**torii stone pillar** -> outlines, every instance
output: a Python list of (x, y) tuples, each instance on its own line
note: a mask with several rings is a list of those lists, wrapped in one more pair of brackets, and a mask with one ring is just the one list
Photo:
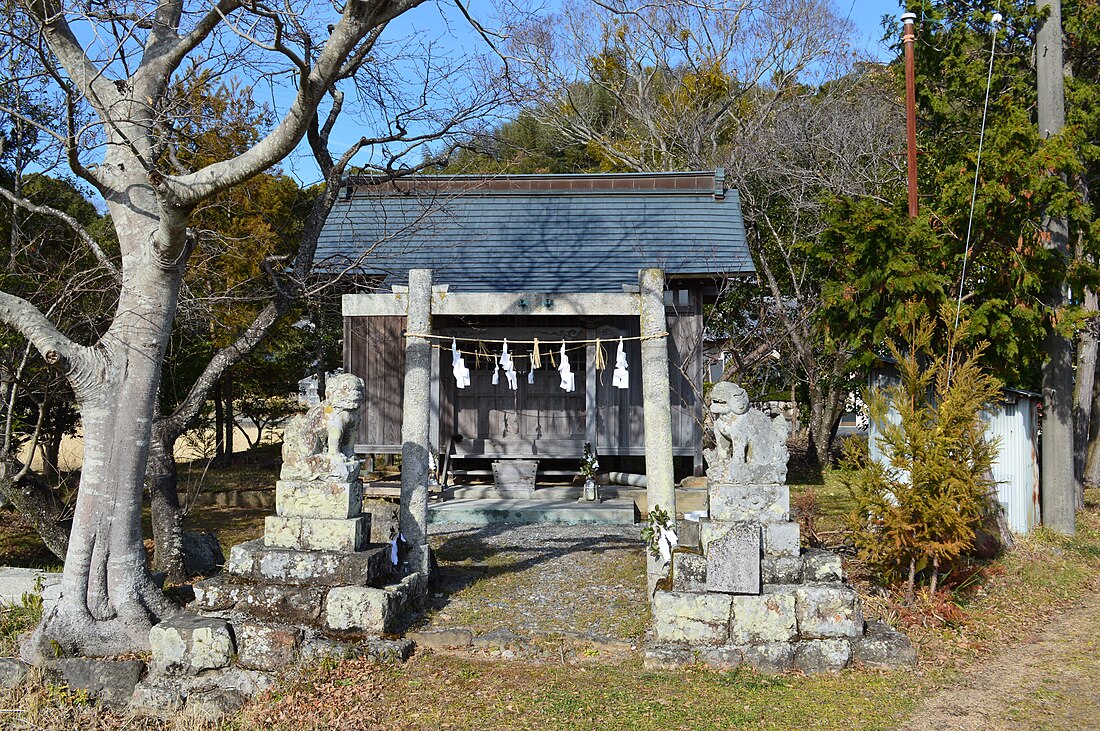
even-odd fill
[[(429, 569), (429, 552), (427, 536), (431, 370), (432, 353), (430, 341), (422, 337), (406, 337), (406, 358), (403, 400), (400, 529), (407, 543), (409, 568), (411, 572), (419, 572), (427, 576)], [(428, 269), (414, 269), (409, 271), (409, 282), (406, 333), (431, 334), (432, 271)]]
[[(668, 513), (674, 526), (676, 513), (671, 420), (667, 333), (667, 323), (664, 300), (665, 278), (662, 269), (647, 269), (639, 271), (640, 299), (641, 369), (643, 392), (643, 408), (648, 511), (658, 505)], [(651, 597), (657, 580), (663, 575), (663, 570), (652, 556), (647, 553), (647, 570), (649, 593)]]

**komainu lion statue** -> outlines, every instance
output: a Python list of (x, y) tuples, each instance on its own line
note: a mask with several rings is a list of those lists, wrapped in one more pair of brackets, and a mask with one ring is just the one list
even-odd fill
[(789, 454), (786, 444), (788, 427), (784, 418), (770, 418), (759, 410), (751, 409), (747, 393), (740, 385), (725, 381), (715, 384), (711, 392), (710, 412), (713, 418), (714, 449), (703, 451), (708, 465), (707, 475), (710, 482), (733, 484), (781, 484), (785, 482)]
[(307, 480), (352, 481), (357, 479), (361, 462), (355, 458), (353, 444), (360, 420), (359, 407), (364, 397), (364, 384), (360, 378), (351, 374), (341, 374), (328, 378), (325, 399), (305, 413), (292, 417), (285, 427), (282, 453), (283, 461), (280, 478), (284, 480)]

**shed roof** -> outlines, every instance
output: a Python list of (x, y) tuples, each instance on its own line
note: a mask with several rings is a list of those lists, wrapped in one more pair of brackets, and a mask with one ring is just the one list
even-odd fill
[(354, 273), (384, 277), (385, 284), (404, 284), (410, 268), (432, 268), (434, 282), (458, 291), (612, 292), (637, 283), (638, 269), (660, 266), (668, 276), (713, 277), (753, 273), (737, 190), (726, 190), (721, 169), (715, 172), (624, 174), (482, 176), (413, 176), (383, 183), (371, 178), (349, 178), (344, 195), (333, 208), (321, 232), (316, 255), (318, 268), (350, 267)]

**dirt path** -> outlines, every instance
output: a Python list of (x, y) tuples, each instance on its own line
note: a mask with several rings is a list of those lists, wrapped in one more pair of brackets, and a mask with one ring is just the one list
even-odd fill
[(1100, 594), (1092, 593), (1080, 604), (1052, 619), (1023, 644), (1000, 652), (963, 675), (957, 685), (927, 698), (902, 728), (906, 731), (986, 731), (1030, 729), (1100, 729)]

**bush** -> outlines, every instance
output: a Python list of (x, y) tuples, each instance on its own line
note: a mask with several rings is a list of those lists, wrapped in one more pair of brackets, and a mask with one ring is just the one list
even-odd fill
[(942, 571), (973, 548), (975, 535), (988, 511), (993, 487), (991, 468), (998, 446), (985, 440), (981, 411), (1000, 398), (1000, 384), (979, 365), (983, 345), (968, 353), (959, 353), (960, 330), (947, 327), (947, 353), (931, 355), (934, 325), (927, 317), (911, 328), (905, 352), (889, 339), (886, 346), (897, 361), (901, 381), (885, 389), (871, 389), (865, 396), (869, 418), (879, 431), (877, 445), (883, 455), (880, 460), (872, 459), (867, 444), (849, 440), (841, 463), (840, 478), (855, 499), (856, 507), (850, 519), (856, 548), (876, 578), (887, 584), (905, 583), (907, 600), (912, 601), (917, 574), (927, 571), (933, 594)]

